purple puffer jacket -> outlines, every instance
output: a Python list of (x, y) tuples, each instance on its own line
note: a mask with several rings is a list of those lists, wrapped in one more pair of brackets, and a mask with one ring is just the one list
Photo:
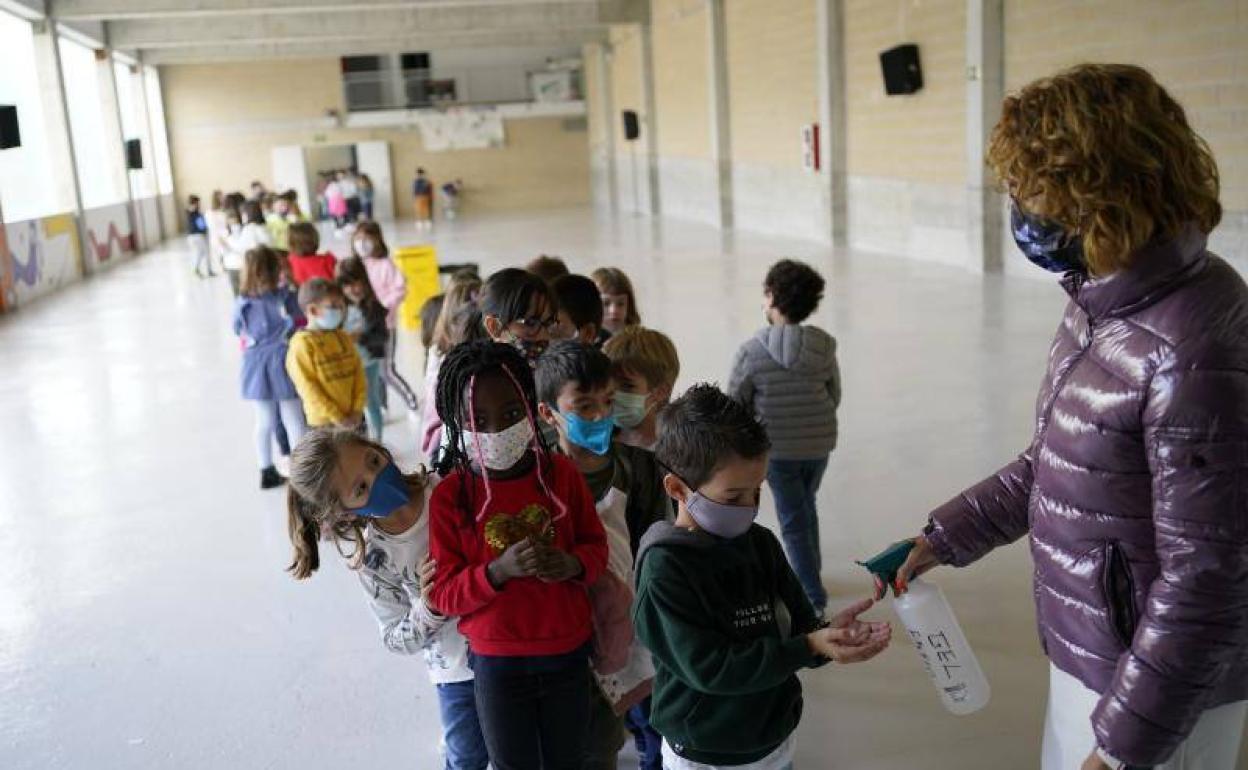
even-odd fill
[(1031, 446), (1015, 461), (933, 512), (927, 535), (942, 562), (962, 567), (1030, 532), (1034, 566), (1034, 596), (1042, 645), (1051, 662), (1103, 696), (1091, 717), (1098, 742), (1112, 756), (1130, 764), (1153, 765), (1167, 760), (1206, 709), (1248, 698), (1248, 288), (1233, 268), (1205, 249), (1206, 237), (1191, 227), (1177, 239), (1143, 248), (1131, 267), (1101, 280), (1070, 276), (1062, 283), (1072, 297), (1051, 349), (1047, 374), (1037, 402), (1036, 430)]

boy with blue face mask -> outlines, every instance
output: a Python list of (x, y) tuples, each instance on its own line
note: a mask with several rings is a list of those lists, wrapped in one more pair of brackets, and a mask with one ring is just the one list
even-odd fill
[(302, 284), (298, 296), (299, 304), (308, 320), (308, 326), (291, 339), (286, 359), (286, 368), (302, 400), (307, 421), (310, 426), (336, 425), (353, 429), (359, 428), (367, 398), (367, 385), (363, 365), (352, 339), (342, 328), (346, 310), (346, 301), (341, 289), (336, 284), (319, 277)]
[[(557, 431), (560, 451), (574, 461), (585, 478), (608, 536), (608, 572), (589, 590), (597, 619), (606, 619), (612, 633), (599, 634), (595, 664), (598, 684), (590, 719), (589, 752), (583, 767), (596, 769), (616, 767), (616, 757), (625, 740), (623, 715), (629, 713), (628, 726), (636, 735), (649, 727), (641, 710), (654, 673), (647, 652), (636, 642), (628, 611), (632, 600), (633, 558), (643, 533), (652, 523), (672, 518), (671, 504), (663, 490), (661, 471), (652, 453), (614, 442), (613, 404), (615, 389), (609, 358), (585, 342), (566, 341), (553, 344), (538, 361), (535, 373), (539, 416)], [(654, 733), (655, 758), (657, 762), (658, 736)]]
[(768, 435), (750, 409), (707, 383), (694, 386), (660, 413), (657, 458), (669, 471), (664, 480), (666, 492), (680, 504), (675, 523), (656, 522), (643, 538), (637, 560), (636, 598), (633, 616), (638, 635), (650, 651), (656, 671), (650, 721), (663, 737), (663, 767), (669, 770), (707, 770), (721, 766), (757, 770), (785, 770), (793, 766), (794, 734), (802, 712), (801, 686), (795, 673), (833, 660), (842, 664), (868, 660), (883, 651), (891, 637), (890, 625), (857, 620), (873, 603), (867, 598), (821, 623), (789, 565), (774, 534), (755, 522), (770, 449)]

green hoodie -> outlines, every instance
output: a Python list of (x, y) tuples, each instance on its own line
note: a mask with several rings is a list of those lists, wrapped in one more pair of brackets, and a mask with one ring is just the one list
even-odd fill
[(755, 762), (775, 750), (797, 726), (802, 712), (801, 687), (795, 672), (824, 662), (811, 653), (804, 637), (820, 623), (771, 531), (756, 524), (743, 536), (727, 539), (658, 521), (647, 531), (638, 553), (637, 586), (633, 615), (637, 634), (651, 653), (656, 671), (650, 722), (684, 758), (711, 765), (741, 765)]

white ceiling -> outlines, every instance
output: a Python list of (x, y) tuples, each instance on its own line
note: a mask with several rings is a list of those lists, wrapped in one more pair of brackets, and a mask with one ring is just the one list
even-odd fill
[(643, 21), (649, 8), (646, 0), (258, 0), (45, 0), (45, 14), (74, 27), (100, 27), (109, 47), (132, 54), (150, 65), (311, 56), (335, 56), (421, 50), (575, 46), (605, 38), (610, 24)]

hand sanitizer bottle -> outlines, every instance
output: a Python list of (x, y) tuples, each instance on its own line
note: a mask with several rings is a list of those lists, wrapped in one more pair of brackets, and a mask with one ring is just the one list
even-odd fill
[[(939, 587), (916, 578), (909, 582), (907, 592), (894, 600), (894, 608), (907, 632), (909, 640), (915, 647), (946, 709), (957, 715), (971, 714), (983, 708), (990, 700), (990, 686), (949, 604)], [(912, 541), (902, 541), (866, 562), (859, 562), (890, 587), (894, 584), (897, 574), (913, 546)]]

